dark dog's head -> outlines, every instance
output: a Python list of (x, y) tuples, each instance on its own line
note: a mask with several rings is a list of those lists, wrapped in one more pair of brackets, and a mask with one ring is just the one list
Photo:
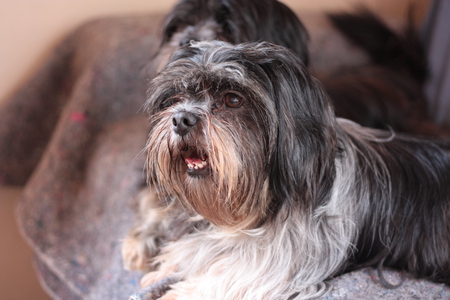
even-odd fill
[(218, 41), (197, 43), (177, 50), (166, 68), (152, 82), (147, 103), (150, 111), (152, 127), (148, 143), (148, 163), (149, 179), (160, 187), (161, 193), (178, 198), (187, 206), (218, 226), (236, 229), (253, 228), (271, 219), (283, 205), (294, 206), (298, 209), (313, 209), (327, 199), (334, 176), (334, 158), (336, 150), (335, 121), (334, 114), (327, 98), (315, 79), (308, 74), (300, 58), (288, 49), (268, 43), (253, 43), (234, 46)]
[[(306, 29), (295, 14), (287, 6), (275, 0), (181, 0), (168, 15), (164, 21), (162, 37), (159, 53), (161, 57), (177, 48), (192, 41), (205, 41), (220, 40), (235, 44), (246, 42), (266, 41), (290, 48), (300, 56), (303, 62), (307, 65), (309, 58), (307, 44), (308, 37)], [(165, 58), (160, 59), (165, 63)]]

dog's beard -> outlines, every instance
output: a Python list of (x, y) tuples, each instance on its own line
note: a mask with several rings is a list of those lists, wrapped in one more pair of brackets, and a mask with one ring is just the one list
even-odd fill
[(163, 111), (155, 115), (154, 126), (151, 132), (148, 145), (148, 172), (150, 181), (156, 181), (161, 193), (177, 197), (187, 208), (201, 215), (214, 224), (229, 229), (242, 229), (254, 227), (264, 219), (267, 208), (270, 204), (268, 194), (268, 184), (264, 167), (267, 156), (265, 152), (267, 136), (261, 136), (264, 131), (241, 130), (235, 131), (236, 127), (230, 127), (227, 123), (231, 120), (225, 120), (212, 116), (209, 112), (198, 110), (201, 119), (193, 131), (184, 136), (177, 135), (173, 130), (172, 118), (175, 108)]

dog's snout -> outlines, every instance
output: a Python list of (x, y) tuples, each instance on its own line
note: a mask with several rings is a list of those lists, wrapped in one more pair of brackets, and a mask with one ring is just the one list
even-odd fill
[(172, 119), (173, 126), (173, 130), (179, 135), (183, 136), (187, 134), (195, 125), (196, 124), (198, 119), (197, 118), (193, 113), (187, 112), (179, 112), (175, 114), (174, 115)]

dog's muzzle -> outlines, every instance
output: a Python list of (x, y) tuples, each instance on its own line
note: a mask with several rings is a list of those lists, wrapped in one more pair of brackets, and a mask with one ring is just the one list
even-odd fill
[[(209, 160), (207, 154), (203, 151), (201, 149), (197, 149), (196, 145), (191, 145), (185, 144), (182, 149), (182, 157), (188, 168), (187, 173), (194, 176), (203, 175), (209, 174), (210, 170)], [(186, 136), (189, 133), (195, 128), (198, 121), (198, 117), (193, 113), (186, 111), (176, 112), (172, 117), (173, 131), (178, 135), (182, 137)]]

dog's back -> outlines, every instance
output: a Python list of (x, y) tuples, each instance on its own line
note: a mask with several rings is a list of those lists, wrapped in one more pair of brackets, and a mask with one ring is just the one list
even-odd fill
[(343, 126), (348, 134), (355, 151), (351, 159), (355, 159), (357, 172), (355, 186), (357, 191), (361, 191), (361, 195), (357, 200), (359, 205), (367, 208), (360, 229), (354, 259), (357, 267), (368, 266), (391, 267), (407, 271), (415, 276), (427, 278), (450, 285), (450, 157), (441, 146), (448, 148), (450, 143), (446, 141), (438, 142), (380, 131), (360, 128), (356, 125), (352, 126), (344, 121)]

